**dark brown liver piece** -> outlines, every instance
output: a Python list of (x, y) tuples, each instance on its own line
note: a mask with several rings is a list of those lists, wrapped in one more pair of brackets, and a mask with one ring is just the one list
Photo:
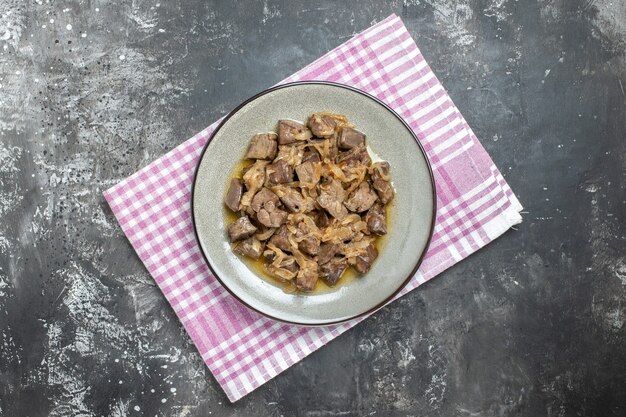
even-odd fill
[(252, 200), (251, 204), (251, 208), (256, 212), (260, 210), (265, 203), (272, 201), (276, 205), (278, 204), (279, 200), (278, 196), (266, 187), (264, 187), (256, 193)]
[(373, 185), (373, 187), (376, 191), (382, 203), (385, 204), (389, 203), (394, 197), (394, 191), (390, 182), (382, 178), (381, 171), (387, 178), (389, 175), (389, 166), (388, 162), (376, 162), (369, 169)]
[(354, 190), (344, 204), (349, 210), (353, 212), (358, 213), (368, 210), (374, 203), (377, 199), (377, 195), (371, 188), (367, 181), (363, 181), (356, 190)]
[(302, 124), (294, 121), (288, 120), (279, 120), (279, 127), (278, 142), (280, 145), (284, 145), (296, 143), (305, 141), (311, 138), (312, 136), (311, 132)]
[(249, 257), (256, 260), (259, 259), (263, 251), (265, 245), (260, 241), (254, 237), (249, 238), (244, 240), (235, 245), (234, 250), (237, 254)]
[(306, 151), (305, 150), (303, 157), (302, 162), (319, 162), (321, 161), (319, 153), (314, 149), (310, 149)]
[(247, 216), (242, 216), (236, 220), (228, 226), (228, 231), (231, 243), (233, 242), (245, 239), (253, 235), (257, 231), (257, 227), (252, 224)]
[(319, 181), (321, 173), (321, 163), (310, 162), (304, 162), (297, 166), (296, 166), (295, 170), (298, 177), (298, 181), (309, 184), (315, 184)]
[(320, 185), (320, 194), (317, 199), (318, 204), (328, 212), (332, 216), (339, 220), (341, 220), (349, 213), (343, 203), (346, 193), (342, 186), (340, 181), (333, 179)]
[(292, 248), (287, 238), (287, 228), (283, 225), (278, 229), (270, 239), (269, 243), (275, 246), (283, 251), (291, 252)]
[(281, 201), (288, 210), (292, 212), (307, 212), (314, 209), (314, 201), (310, 197), (306, 197), (297, 189), (286, 186), (277, 186), (272, 189), (279, 197)]
[(252, 159), (256, 159), (271, 160), (275, 158), (277, 153), (277, 135), (274, 133), (265, 133), (261, 134), (257, 134), (253, 136), (250, 142), (245, 158)]
[(363, 274), (369, 270), (373, 262), (378, 256), (378, 252), (374, 245), (370, 244), (361, 254), (357, 255), (355, 264), (355, 268), (358, 272)]
[(309, 255), (313, 256), (317, 255), (320, 248), (320, 243), (318, 239), (313, 236), (307, 236), (298, 244), (298, 248), (303, 252)]
[(315, 223), (318, 228), (323, 228), (328, 226), (329, 222), (329, 220), (328, 215), (326, 211), (322, 209), (317, 212), (315, 216)]
[(335, 161), (337, 164), (352, 167), (360, 166), (364, 166), (369, 167), (371, 163), (371, 159), (364, 145), (358, 145), (347, 151), (341, 152), (336, 156)]
[(338, 251), (340, 247), (336, 244), (328, 243), (324, 243), (320, 245), (318, 253), (318, 265), (322, 265), (330, 261)]
[(293, 167), (285, 161), (281, 159), (267, 166), (266, 169), (267, 185), (274, 185), (282, 183), (293, 182)]
[(348, 150), (360, 145), (365, 145), (366, 135), (352, 128), (348, 127), (343, 127), (339, 136), (338, 145), (339, 149)]
[(318, 113), (314, 113), (309, 117), (308, 122), (308, 126), (315, 137), (323, 138), (333, 135), (336, 124), (335, 120), (331, 117), (327, 115), (322, 115)]
[(330, 286), (334, 286), (339, 280), (349, 265), (346, 259), (338, 257), (334, 257), (328, 262), (320, 266), (320, 275), (323, 280)]
[(318, 278), (318, 267), (317, 263), (313, 262), (308, 262), (306, 266), (301, 265), (296, 278), (296, 288), (301, 291), (312, 291), (316, 286)]
[(383, 235), (387, 233), (386, 222), (386, 213), (385, 208), (380, 202), (376, 202), (368, 211), (364, 218), (370, 233), (377, 235)]
[(239, 206), (243, 193), (244, 185), (242, 180), (238, 178), (232, 178), (230, 182), (229, 188), (226, 196), (224, 201), (226, 206), (235, 213), (239, 210)]
[(272, 201), (267, 201), (259, 210), (257, 214), (257, 220), (263, 225), (267, 227), (274, 228), (279, 227), (287, 222), (288, 218), (288, 214), (287, 212), (276, 207), (276, 203)]

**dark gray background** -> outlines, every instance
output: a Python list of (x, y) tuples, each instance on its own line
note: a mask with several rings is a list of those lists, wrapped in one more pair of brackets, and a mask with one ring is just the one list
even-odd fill
[[(0, 0), (0, 416), (80, 415), (271, 416), (397, 415), (434, 416), (626, 416), (626, 2), (556, 0), (268, 1), (264, 2), (179, 0), (69, 1)], [(102, 197), (101, 192), (191, 136), (253, 94), (268, 87), (393, 12), (401, 16), (428, 61), (525, 206), (524, 223), (484, 249), (384, 310), (231, 406), (174, 315), (124, 237)]]

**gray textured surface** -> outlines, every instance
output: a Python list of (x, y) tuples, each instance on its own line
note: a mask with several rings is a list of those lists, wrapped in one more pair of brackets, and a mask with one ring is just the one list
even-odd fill
[[(218, 2), (148, 0), (63, 2), (0, 0), (0, 399), (1, 416), (73, 415), (297, 415), (544, 416), (617, 416), (626, 414), (626, 44), (626, 4), (622, 1), (526, 0), (323, 1)], [(400, 14), (428, 60), (528, 210), (524, 223), (469, 259), (384, 310), (233, 405), (229, 404), (116, 224), (100, 193), (184, 140), (252, 94), (276, 82), (391, 12)]]

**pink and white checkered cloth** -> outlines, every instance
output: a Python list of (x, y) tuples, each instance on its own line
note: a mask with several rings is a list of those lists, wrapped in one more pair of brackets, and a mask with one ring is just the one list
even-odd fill
[[(105, 192), (105, 196), (126, 235), (185, 327), (207, 365), (232, 402), (237, 400), (363, 320), (357, 319), (343, 324), (318, 328), (304, 328), (267, 319), (241, 305), (222, 288), (205, 264), (194, 235), (190, 209), (191, 186), (195, 167), (202, 150), (218, 121), (165, 155)], [(385, 102), (403, 117), (415, 132), (426, 150), (433, 167), (437, 189), (438, 205), (436, 225), (431, 245), (418, 273), (398, 296), (402, 296), (487, 244), (521, 221), (521, 205), (428, 65), (399, 18), (392, 15), (349, 40), (284, 81), (325, 80), (347, 84), (368, 92)]]

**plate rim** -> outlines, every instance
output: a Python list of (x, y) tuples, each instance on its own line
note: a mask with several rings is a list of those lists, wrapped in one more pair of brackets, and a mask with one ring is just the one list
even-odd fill
[[(191, 189), (191, 205), (190, 209), (194, 234), (196, 242), (206, 265), (222, 287), (240, 303), (249, 309), (278, 322), (305, 327), (317, 327), (341, 324), (357, 318), (372, 314), (392, 301), (400, 291), (406, 287), (421, 265), (430, 247), (435, 227), (437, 208), (437, 191), (431, 162), (422, 144), (413, 130), (403, 118), (387, 104), (373, 95), (354, 87), (344, 84), (335, 82), (318, 80), (309, 80), (307, 81), (298, 81), (280, 84), (266, 89), (248, 98), (239, 104), (222, 119), (208, 138), (199, 156), (194, 171)], [(432, 218), (427, 240), (423, 250), (414, 267), (410, 273), (392, 293), (382, 301), (374, 306), (360, 313), (348, 317), (335, 320), (319, 322), (298, 322), (275, 316), (262, 311), (250, 305), (240, 298), (219, 276), (209, 261), (200, 241), (195, 215), (195, 190), (200, 166), (207, 150), (213, 139), (218, 132), (230, 118), (248, 104), (261, 97), (274, 91), (300, 85), (325, 85), (349, 90), (362, 95), (382, 106), (401, 122), (416, 142), (425, 160), (431, 182), (432, 196)]]

